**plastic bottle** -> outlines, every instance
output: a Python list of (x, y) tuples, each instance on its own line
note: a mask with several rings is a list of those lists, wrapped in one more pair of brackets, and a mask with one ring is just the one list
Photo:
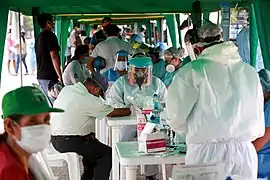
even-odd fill
[(152, 111), (152, 115), (150, 119), (152, 123), (159, 124), (160, 124), (160, 117), (161, 109), (158, 107), (160, 107), (159, 104), (159, 99), (157, 94), (154, 94), (153, 97), (153, 105), (154, 107)]
[(159, 99), (157, 94), (154, 94), (153, 97), (153, 101), (154, 109), (159, 109)]
[(151, 118), (150, 118), (152, 123), (159, 124), (160, 124), (160, 110), (158, 109), (153, 109)]

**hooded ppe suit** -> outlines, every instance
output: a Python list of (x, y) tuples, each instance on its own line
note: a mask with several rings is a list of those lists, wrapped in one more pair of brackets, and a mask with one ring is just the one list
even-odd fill
[(186, 65), (176, 74), (173, 81), (168, 90), (168, 94), (166, 102), (166, 107), (168, 119), (168, 123), (175, 132), (181, 132), (185, 131), (187, 134), (186, 141), (187, 145), (186, 164), (225, 163), (225, 173), (234, 180), (253, 180), (257, 179), (257, 172), (258, 160), (256, 150), (251, 142), (264, 135), (265, 127), (264, 123), (263, 100), (263, 94), (259, 79), (255, 69), (243, 62), (234, 44), (230, 42), (225, 42), (205, 49), (197, 59)]

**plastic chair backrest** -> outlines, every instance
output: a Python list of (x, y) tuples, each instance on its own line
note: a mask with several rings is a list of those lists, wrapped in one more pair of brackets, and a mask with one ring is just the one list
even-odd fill
[(192, 165), (182, 165), (176, 166), (173, 168), (172, 177), (173, 180), (225, 180), (226, 178), (225, 172), (224, 169), (224, 163), (219, 163), (221, 164), (212, 164)]

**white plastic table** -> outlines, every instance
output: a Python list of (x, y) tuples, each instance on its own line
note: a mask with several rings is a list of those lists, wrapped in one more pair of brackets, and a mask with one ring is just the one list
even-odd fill
[(135, 125), (137, 124), (137, 120), (136, 116), (127, 116), (123, 117), (118, 117), (112, 118), (108, 117), (107, 119), (107, 123), (109, 127), (110, 125), (112, 132), (112, 180), (118, 180), (120, 179), (119, 170), (119, 160), (116, 151), (116, 144), (120, 141), (119, 137), (121, 126), (130, 125)]
[(96, 118), (95, 123), (95, 128), (96, 138), (101, 142), (104, 144), (109, 145), (108, 136), (108, 134), (109, 130), (108, 132), (107, 121), (107, 117), (106, 117), (102, 119), (100, 119)]
[(185, 162), (185, 154), (176, 154), (165, 156), (164, 157), (159, 154), (155, 154), (147, 155), (143, 153), (138, 152), (138, 143), (136, 142), (118, 142), (116, 146), (117, 154), (119, 158), (120, 162), (120, 165), (125, 167), (126, 171), (126, 175), (125, 179), (128, 180), (136, 180), (137, 178), (137, 166), (140, 165), (150, 165), (157, 164), (161, 165), (166, 164), (181, 164)]

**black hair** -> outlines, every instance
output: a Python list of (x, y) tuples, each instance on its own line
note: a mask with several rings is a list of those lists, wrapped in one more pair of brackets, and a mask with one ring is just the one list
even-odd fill
[(88, 77), (84, 82), (84, 84), (93, 85), (93, 86), (101, 88), (95, 80), (94, 80), (90, 77)]
[(47, 13), (43, 13), (39, 15), (37, 19), (37, 21), (38, 23), (41, 28), (45, 28), (48, 21), (52, 22), (53, 20), (53, 16), (51, 14)]
[(86, 36), (86, 31), (84, 30), (81, 31), (81, 36)]
[(210, 43), (216, 41), (221, 40), (222, 36), (220, 35), (218, 35), (216, 36), (203, 38), (202, 41), (208, 43)]
[(194, 44), (198, 42), (199, 42), (199, 37), (196, 29), (194, 28), (189, 30), (188, 30), (185, 35), (184, 40), (186, 42), (191, 42), (189, 43)]
[(106, 21), (112, 22), (112, 19), (109, 17), (104, 17), (102, 20), (102, 24)]
[[(16, 122), (18, 122), (22, 119), (23, 115), (12, 115), (7, 118), (9, 118)], [(8, 134), (5, 132), (4, 133), (0, 135), (0, 145), (3, 141), (4, 143), (7, 139)]]
[(97, 29), (98, 27), (97, 23), (96, 25), (95, 23), (93, 26), (93, 29)]
[(73, 29), (75, 27), (80, 27), (80, 24), (78, 23), (74, 23), (73, 25)]
[(141, 26), (140, 32), (142, 32), (146, 30), (142, 27)]
[(23, 32), (21, 32), (21, 37), (24, 43), (26, 42), (25, 35), (25, 33)]
[(69, 60), (64, 68), (65, 71), (65, 69), (68, 65), (70, 63), (74, 60), (78, 60), (80, 55), (85, 55), (83, 54), (89, 53), (89, 46), (87, 45), (79, 45), (75, 50), (74, 56)]
[(142, 53), (143, 52), (139, 52), (134, 54), (133, 53), (132, 58), (139, 57), (148, 57), (148, 54)]
[(100, 95), (103, 99), (104, 97), (104, 90), (103, 89), (96, 80), (90, 77), (88, 77), (84, 82), (85, 85), (91, 85), (97, 88), (100, 88), (101, 90), (101, 95)]
[(104, 28), (104, 30), (109, 37), (112, 36), (117, 36), (121, 30), (116, 24), (112, 24), (108, 25), (108, 26)]

